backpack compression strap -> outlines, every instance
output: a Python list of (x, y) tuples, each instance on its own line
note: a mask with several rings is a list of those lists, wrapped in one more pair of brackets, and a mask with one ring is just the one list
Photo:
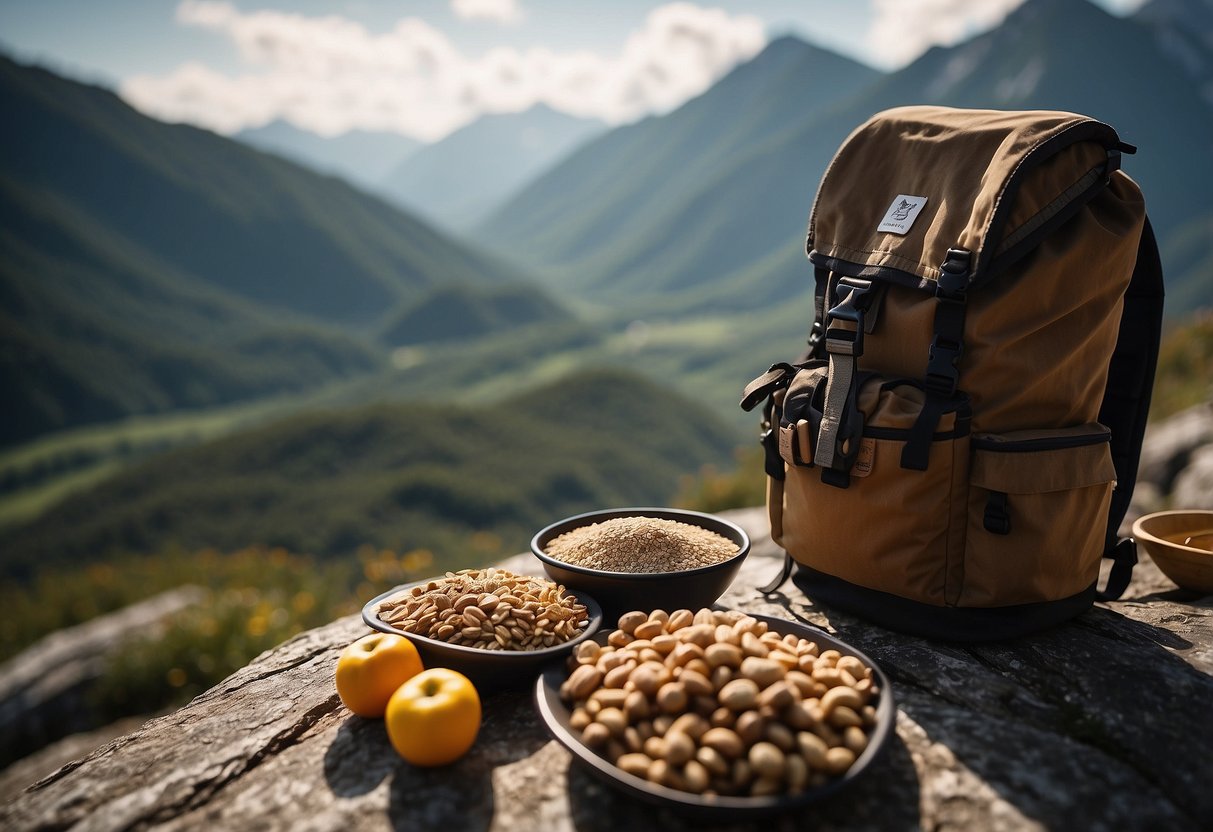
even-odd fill
[(1144, 225), (1133, 275), (1125, 294), (1117, 342), (1110, 364), (1108, 380), (1098, 420), (1111, 429), (1111, 451), (1118, 481), (1109, 510), (1104, 556), (1113, 561), (1106, 588), (1097, 594), (1100, 600), (1113, 600), (1120, 597), (1128, 586), (1137, 557), (1133, 540), (1118, 540), (1118, 530), (1124, 519), (1135, 486), (1142, 443), (1148, 415), (1161, 335), (1164, 289), (1161, 265), (1154, 233), (1147, 217)]

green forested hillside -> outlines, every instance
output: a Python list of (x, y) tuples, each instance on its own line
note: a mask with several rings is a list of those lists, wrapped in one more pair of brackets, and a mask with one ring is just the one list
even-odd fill
[(272, 316), (204, 284), (193, 283), (154, 256), (111, 235), (69, 203), (0, 179), (0, 343), (0, 383), (6, 391), (6, 416), (0, 423), (0, 446), (68, 427), (119, 419), (131, 414), (208, 407), (255, 396), (308, 389), (332, 380), (368, 371), (382, 363), (378, 355), (360, 340), (293, 315)]
[(527, 284), (512, 284), (495, 287), (484, 287), (461, 284), (451, 284), (436, 289), (415, 304), (405, 307), (385, 322), (379, 339), (390, 346), (396, 346), (447, 341), (468, 342), (475, 339), (538, 324), (566, 323), (573, 317), (542, 290)]
[(449, 282), (488, 285), (519, 279), (512, 271), (337, 179), (320, 175), (203, 130), (158, 122), (137, 113), (111, 93), (0, 58), (0, 106), (6, 128), (0, 132), (0, 375), (10, 407), (0, 426), (0, 445), (13, 444), (54, 430), (134, 415), (208, 406), (311, 387), (372, 369), (384, 361), (369, 337), (390, 312)]
[(637, 376), (606, 370), (584, 373), (483, 406), (385, 405), (303, 415), (158, 457), (68, 499), (32, 523), (0, 534), (3, 571), (10, 576), (40, 565), (89, 562), (121, 552), (156, 552), (176, 544), (188, 550), (211, 547), (227, 551), (258, 543), (326, 556), (347, 555), (367, 544), (403, 551), (426, 546), (442, 558), (459, 561), (470, 532), (489, 532), (495, 544), (467, 554), (468, 563), (518, 551), (539, 527), (568, 514), (599, 507), (667, 502), (677, 490), (681, 476), (707, 463), (725, 461), (738, 438), (695, 404)]
[(376, 318), (384, 307), (450, 278), (489, 283), (502, 267), (450, 241), (426, 225), (345, 184), (203, 130), (181, 125), (168, 125), (140, 115), (110, 92), (63, 79), (45, 71), (0, 59), (0, 101), (7, 127), (0, 135), (0, 171), (26, 187), (61, 197), (115, 235), (146, 250), (195, 279), (270, 306), (305, 312), (329, 320), (360, 324)]

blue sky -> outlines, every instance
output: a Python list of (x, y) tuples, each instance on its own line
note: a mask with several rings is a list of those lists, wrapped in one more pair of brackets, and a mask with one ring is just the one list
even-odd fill
[[(709, 3), (620, 0), (418, 0), (414, 2), (279, 0), (1, 0), (0, 48), (12, 55), (115, 88), (132, 104), (160, 118), (193, 122), (226, 133), (282, 117), (320, 133), (333, 134), (354, 128), (393, 130), (432, 140), (485, 112), (517, 111), (540, 101), (563, 110), (617, 124), (672, 109), (757, 52), (773, 37), (789, 33), (884, 69), (903, 65), (934, 43), (952, 43), (993, 26), (1023, 0), (719, 0)], [(1115, 14), (1132, 11), (1142, 0), (1097, 0)]]

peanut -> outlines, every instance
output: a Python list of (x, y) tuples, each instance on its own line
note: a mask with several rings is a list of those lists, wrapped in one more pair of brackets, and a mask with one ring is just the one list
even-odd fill
[(719, 641), (708, 646), (704, 651), (704, 655), (707, 662), (714, 669), (723, 666), (731, 668), (740, 668), (743, 657), (741, 648), (734, 644)]
[(682, 713), (687, 704), (687, 692), (681, 682), (673, 681), (665, 684), (657, 691), (656, 702), (659, 709), (665, 713), (673, 715)]
[(826, 772), (836, 776), (845, 773), (856, 760), (856, 755), (852, 750), (843, 746), (837, 746), (829, 749), (826, 753)]
[(637, 639), (643, 639), (647, 640), (664, 633), (665, 629), (664, 623), (660, 621), (648, 620), (636, 627), (632, 634)]
[(705, 732), (701, 739), (702, 746), (711, 748), (724, 757), (731, 759), (735, 759), (741, 756), (744, 751), (744, 745), (740, 737), (731, 729), (720, 727), (714, 727)]
[(856, 712), (862, 708), (863, 704), (861, 696), (851, 688), (841, 686), (830, 688), (821, 698), (821, 709), (827, 718), (833, 709), (839, 706), (844, 706)]
[(645, 613), (637, 611), (631, 611), (620, 616), (617, 625), (618, 630), (622, 631), (628, 635), (633, 635), (638, 626), (648, 621), (648, 617)]
[(671, 729), (665, 737), (665, 759), (673, 766), (682, 766), (693, 757), (696, 749), (695, 742), (684, 732)]
[(746, 745), (750, 746), (762, 739), (765, 734), (766, 724), (765, 718), (756, 711), (749, 710), (739, 715), (734, 726), (734, 730)]
[(750, 679), (740, 678), (729, 681), (718, 693), (718, 698), (721, 704), (731, 710), (740, 712), (753, 708), (756, 704), (759, 691), (757, 683)]
[(768, 778), (777, 781), (784, 776), (786, 765), (785, 755), (778, 747), (768, 742), (763, 741), (755, 743), (749, 750), (748, 759), (752, 770), (761, 778)]
[(562, 694), (566, 699), (578, 700), (585, 699), (601, 682), (604, 674), (595, 666), (582, 664), (574, 671), (562, 686)]
[(696, 760), (700, 763), (714, 776), (725, 776), (729, 771), (729, 764), (722, 754), (714, 748), (709, 746), (703, 745), (698, 748), (696, 752)]
[(689, 759), (683, 767), (683, 775), (687, 790), (696, 793), (703, 793), (708, 787), (710, 780), (710, 775), (708, 769), (696, 759)]
[(653, 761), (643, 753), (634, 752), (623, 755), (614, 763), (620, 768), (629, 774), (639, 777), (646, 777), (649, 769)]
[(622, 737), (624, 731), (627, 724), (626, 718), (623, 712), (617, 708), (607, 708), (603, 707), (595, 717), (595, 721), (599, 724), (607, 728), (611, 735), (617, 737)]

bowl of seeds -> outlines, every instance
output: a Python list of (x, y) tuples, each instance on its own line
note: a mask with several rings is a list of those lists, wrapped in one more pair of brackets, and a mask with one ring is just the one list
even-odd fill
[(551, 579), (578, 591), (592, 593), (609, 617), (631, 609), (696, 609), (712, 605), (732, 583), (750, 549), (750, 540), (742, 528), (715, 515), (669, 508), (626, 508), (591, 512), (570, 517), (544, 528), (531, 540), (531, 550)]
[(530, 684), (543, 666), (570, 654), (578, 644), (595, 635), (604, 618), (599, 603), (584, 591), (574, 591), (544, 578), (520, 575), (502, 568), (467, 569), (397, 587), (370, 600), (361, 611), (364, 622), (377, 631), (402, 635), (414, 642), (425, 667), (446, 667), (465, 673), (482, 691)]

